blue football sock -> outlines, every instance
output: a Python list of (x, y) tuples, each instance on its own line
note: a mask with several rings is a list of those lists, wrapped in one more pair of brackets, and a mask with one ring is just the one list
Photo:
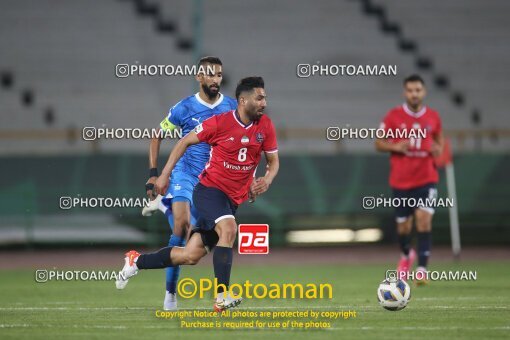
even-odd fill
[(169, 208), (168, 208), (165, 213), (165, 215), (169, 223), (170, 227), (173, 232), (174, 229), (174, 224), (172, 210)]

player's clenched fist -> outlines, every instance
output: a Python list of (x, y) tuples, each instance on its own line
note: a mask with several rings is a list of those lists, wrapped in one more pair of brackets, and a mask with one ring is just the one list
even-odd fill
[(166, 193), (169, 183), (169, 178), (166, 176), (162, 175), (158, 177), (155, 183), (155, 188), (154, 188), (157, 193), (164, 196)]
[(441, 154), (443, 149), (441, 144), (438, 143), (434, 141), (432, 143), (431, 150), (431, 154), (435, 157), (439, 157)]
[(409, 140), (403, 140), (398, 142), (393, 145), (393, 151), (396, 152), (403, 153), (407, 152), (410, 146), (410, 144)]
[(155, 185), (157, 178), (156, 176), (152, 176), (154, 177), (150, 177), (148, 181), (146, 183), (146, 193), (149, 199), (153, 200), (156, 198), (157, 194), (155, 189)]

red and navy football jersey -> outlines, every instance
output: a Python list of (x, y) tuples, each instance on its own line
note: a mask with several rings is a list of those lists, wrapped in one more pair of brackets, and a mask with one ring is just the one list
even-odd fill
[(278, 151), (275, 128), (270, 118), (265, 114), (258, 120), (246, 125), (241, 121), (236, 110), (232, 110), (209, 118), (194, 129), (200, 141), (211, 145), (210, 157), (203, 171), (199, 177), (202, 184), (209, 187), (216, 187), (222, 191), (237, 205), (248, 199), (248, 192), (257, 166), (260, 160), (262, 152), (273, 153)]
[[(420, 111), (415, 113), (408, 108), (406, 103), (389, 111), (381, 124), (381, 128), (395, 132), (396, 130), (405, 131), (407, 132), (412, 129), (419, 130), (426, 129), (426, 134), (425, 138), (410, 139), (410, 147), (405, 154), (399, 153), (392, 153), (390, 159), (390, 185), (392, 188), (405, 190), (418, 187), (430, 183), (438, 183), (438, 174), (431, 151), (431, 147), (435, 137), (441, 133), (442, 129), (441, 119), (437, 112), (427, 107), (423, 107)], [(403, 138), (395, 138), (389, 140), (395, 143), (403, 140)]]

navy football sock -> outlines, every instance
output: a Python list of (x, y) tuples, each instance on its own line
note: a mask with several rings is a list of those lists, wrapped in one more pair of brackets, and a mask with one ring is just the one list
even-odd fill
[(408, 256), (410, 251), (410, 245), (411, 235), (409, 234), (399, 234), (398, 236), (398, 240), (400, 248), (402, 252), (405, 256)]
[[(220, 246), (216, 246), (214, 251), (213, 260), (215, 277), (218, 281), (218, 285), (223, 284), (228, 290), (229, 283), (232, 264), (233, 254), (232, 248), (224, 247)], [(220, 293), (224, 291), (223, 287), (219, 287), (217, 293)]]
[(427, 266), (430, 253), (431, 243), (431, 232), (418, 232), (417, 234), (418, 246), (418, 266), (422, 267), (426, 267)]
[[(180, 266), (176, 266), (172, 267), (168, 267), (166, 270), (166, 289), (169, 293), (176, 294), (176, 288), (180, 271)], [(181, 247), (185, 245), (185, 239), (175, 235), (171, 235), (169, 242), (169, 246), (173, 247), (178, 246), (176, 247)]]
[(143, 254), (138, 257), (136, 264), (139, 269), (153, 269), (164, 268), (172, 266), (172, 261), (171, 263), (170, 254), (173, 247), (167, 247), (161, 249), (155, 253)]

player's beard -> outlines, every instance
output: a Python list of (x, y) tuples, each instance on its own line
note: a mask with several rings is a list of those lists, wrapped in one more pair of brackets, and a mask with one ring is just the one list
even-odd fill
[(407, 103), (408, 107), (412, 109), (412, 110), (416, 110), (422, 106), (422, 100), (418, 98), (411, 98), (411, 99), (407, 101)]
[(249, 117), (250, 121), (257, 121), (261, 118), (263, 113), (261, 111), (260, 114), (258, 108), (254, 105), (253, 107), (249, 107), (247, 111), (248, 119)]
[(203, 90), (207, 97), (211, 100), (215, 99), (218, 95), (220, 90), (220, 86), (218, 84), (217, 87), (217, 91), (216, 89), (212, 90), (207, 84), (203, 84), (202, 87)]

